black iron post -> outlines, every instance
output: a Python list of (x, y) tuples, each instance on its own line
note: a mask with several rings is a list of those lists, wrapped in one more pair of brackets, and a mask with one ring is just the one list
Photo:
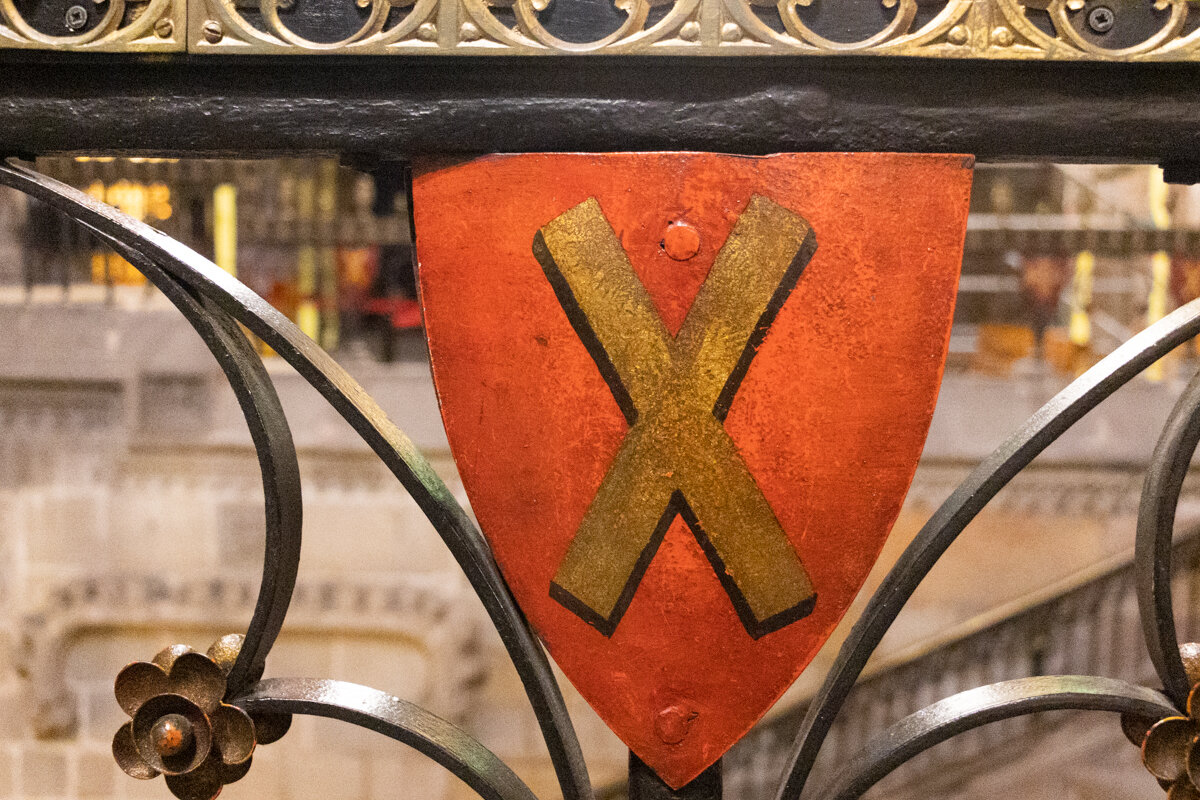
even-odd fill
[(721, 759), (714, 763), (692, 781), (679, 789), (673, 789), (668, 785), (635, 754), (630, 751), (628, 794), (629, 800), (722, 800), (722, 778)]

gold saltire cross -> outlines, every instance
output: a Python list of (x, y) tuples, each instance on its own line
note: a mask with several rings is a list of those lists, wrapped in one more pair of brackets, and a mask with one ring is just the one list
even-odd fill
[(536, 234), (532, 248), (570, 321), (606, 381), (630, 427), (551, 584), (550, 595), (606, 635), (612, 635), (671, 522), (681, 515), (713, 566), (748, 633), (755, 639), (810, 614), (817, 599), (807, 572), (723, 425), (735, 394), (769, 328), (815, 250), (815, 235), (803, 217), (762, 196), (754, 195), (721, 248), (677, 335), (672, 338), (594, 197), (558, 216)]

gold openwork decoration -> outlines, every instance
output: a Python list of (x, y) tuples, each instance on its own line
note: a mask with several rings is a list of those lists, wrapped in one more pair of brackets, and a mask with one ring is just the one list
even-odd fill
[[(144, 52), (184, 50), (195, 53), (266, 54), (412, 55), (431, 54), (530, 55), (560, 53), (699, 55), (893, 55), (942, 58), (1049, 60), (1200, 61), (1200, 4), (1190, 0), (949, 0), (933, 4), (912, 0), (884, 0), (838, 5), (832, 0), (612, 0), (611, 25), (578, 22), (570, 13), (581, 0), (148, 0), (78, 0), (63, 21), (39, 19), (37, 26), (22, 16), (16, 0), (0, 0), (0, 48)], [(324, 38), (329, 17), (310, 14), (317, 2), (345, 17), (342, 33)], [(857, 32), (835, 39), (813, 19), (838, 17), (837, 27)]]
[(0, 0), (0, 49), (42, 49), (76, 51), (145, 53), (183, 51), (186, 46), (186, 0), (152, 0), (148, 2), (128, 2), (124, 0), (80, 0), (69, 5), (61, 19), (54, 19), (51, 24), (43, 20), (38, 27), (24, 16), (14, 0)]

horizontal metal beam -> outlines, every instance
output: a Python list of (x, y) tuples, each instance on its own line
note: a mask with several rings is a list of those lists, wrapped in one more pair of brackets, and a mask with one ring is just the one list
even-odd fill
[(334, 153), (387, 159), (429, 154), (535, 151), (684, 149), (759, 154), (780, 151), (903, 151), (972, 153), (984, 160), (1051, 159), (1061, 161), (1193, 164), (1200, 156), (1200, 64), (988, 62), (863, 57), (751, 58), (616, 57), (311, 59), (113, 56), (9, 53), (0, 56), (0, 153), (11, 155), (101, 151), (150, 154), (263, 154)]

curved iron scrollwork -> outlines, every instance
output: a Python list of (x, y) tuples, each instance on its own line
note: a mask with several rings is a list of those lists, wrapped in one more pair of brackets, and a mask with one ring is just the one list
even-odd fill
[[(275, 738), (272, 721), (300, 713), (332, 717), (383, 733), (420, 751), (451, 771), (487, 800), (533, 800), (533, 793), (492, 752), (454, 726), (407, 702), (364, 687), (333, 681), (287, 678), (262, 680), (263, 664), (287, 611), (300, 559), (300, 476), (287, 422), (265, 369), (238, 326), (243, 325), (281, 355), (348, 421), (412, 495), (454, 555), (480, 597), (517, 668), (538, 719), (566, 800), (590, 800), (592, 793), (580, 748), (543, 650), (514, 601), (481, 534), (414, 446), (349, 375), (280, 313), (228, 274), (171, 238), (67, 186), (16, 164), (0, 164), (0, 181), (64, 212), (134, 264), (174, 303), (205, 340), (235, 390), (257, 449), (267, 503), (267, 545), (259, 599), (246, 636), (236, 647), (215, 648), (208, 657), (225, 676), (219, 682), (200, 655), (175, 651), (137, 668), (147, 684), (125, 688), (138, 757), (125, 753), (134, 772), (156, 775), (176, 752), (181, 729), (206, 734), (224, 760), (211, 775), (173, 782), (192, 798), (239, 776), (255, 744)], [(1121, 714), (1135, 738), (1196, 733), (1187, 705), (1195, 675), (1189, 676), (1176, 638), (1169, 591), (1171, 532), (1183, 479), (1200, 437), (1200, 380), (1197, 376), (1183, 394), (1166, 425), (1145, 482), (1137, 532), (1137, 593), (1147, 645), (1165, 689), (1161, 692), (1098, 676), (1049, 676), (1006, 681), (957, 694), (910, 715), (879, 735), (861, 754), (844, 764), (824, 788), (803, 795), (842, 800), (854, 799), (898, 765), (939, 742), (988, 722), (1054, 709), (1105, 710)], [(869, 601), (812, 704), (797, 739), (778, 800), (799, 800), (831, 725), (868, 660), (906, 602), (943, 553), (996, 494), (1033, 459), (1089, 411), (1147, 367), (1200, 332), (1200, 300), (1181, 308), (1139, 333), (1058, 394), (968, 476), (923, 527)], [(138, 712), (160, 696), (184, 698), (170, 722), (138, 720)], [(261, 736), (240, 737), (220, 727), (242, 719), (229, 706), (263, 722)], [(1151, 765), (1159, 780), (1189, 780), (1184, 773), (1170, 777), (1181, 758), (1169, 755), (1167, 766)], [(197, 717), (193, 708), (211, 707), (212, 719)]]
[[(809, 709), (796, 742), (778, 800), (798, 800), (833, 721), (870, 656), (909, 598), (951, 543), (1008, 482), (1080, 418), (1147, 367), (1200, 332), (1200, 302), (1193, 301), (1140, 332), (1051, 399), (967, 477), (922, 528), (877, 589), (841, 649), (834, 664)], [(1139, 597), (1161, 595), (1162, 589), (1140, 587), (1153, 576), (1169, 580), (1169, 549), (1140, 543), (1148, 537), (1171, 539), (1174, 504), (1169, 519), (1160, 514), (1154, 527), (1139, 523), (1137, 552), (1139, 561), (1152, 560), (1148, 567), (1138, 569)], [(1161, 611), (1169, 612), (1169, 600), (1139, 604), (1147, 639), (1165, 643), (1164, 628), (1170, 626), (1170, 641), (1174, 641), (1173, 619), (1160, 624), (1154, 616)], [(1179, 671), (1184, 669), (1177, 649), (1169, 655), (1160, 646), (1155, 665), (1179, 661)], [(1156, 502), (1152, 490), (1159, 483), (1152, 472), (1146, 484), (1152, 491), (1143, 493), (1143, 509)], [(1072, 679), (1099, 690), (1107, 679), (1076, 676)], [(970, 707), (970, 698), (957, 697), (968, 702), (960, 710), (965, 715), (979, 714), (981, 709)], [(1184, 710), (1175, 690), (1168, 684), (1177, 710)], [(901, 721), (885, 735), (893, 735), (907, 721)], [(1168, 423), (1167, 442), (1176, 436)], [(1090, 697), (1063, 702), (1093, 702)], [(1189, 391), (1181, 402), (1183, 408), (1191, 398)], [(1094, 708), (1089, 705), (1055, 707)]]
[[(448, 546), (482, 602), (510, 654), (536, 714), (566, 799), (589, 800), (592, 794), (578, 741), (544, 651), (517, 607), (481, 534), (427, 461), (357, 382), (284, 316), (227, 273), (178, 242), (79, 191), (23, 167), (0, 164), (0, 184), (16, 188), (71, 217), (145, 273), (197, 329), (235, 387), (258, 451), (268, 497), (287, 498), (268, 510), (268, 549), (260, 598), (245, 642), (232, 668), (225, 697), (233, 706), (255, 681), (286, 610), (295, 580), (300, 543), (299, 498), (298, 470), (285, 419), (264, 368), (236, 324), (244, 325), (292, 365), (352, 426), (397, 477)], [(411, 724), (411, 719), (398, 715), (390, 723), (398, 728)], [(284, 513), (297, 515), (284, 525)], [(445, 721), (437, 732), (454, 728)]]

